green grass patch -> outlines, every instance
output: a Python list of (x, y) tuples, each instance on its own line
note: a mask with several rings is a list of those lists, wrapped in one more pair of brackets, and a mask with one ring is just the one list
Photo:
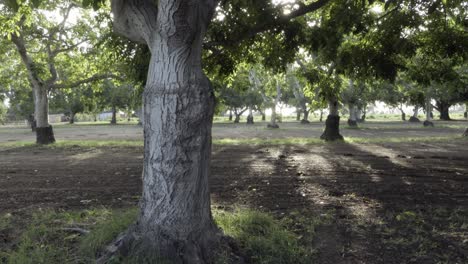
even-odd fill
[[(274, 146), (285, 145), (312, 145), (335, 144), (357, 143), (362, 144), (397, 143), (415, 143), (419, 142), (424, 143), (434, 143), (439, 142), (443, 143), (464, 142), (468, 141), (466, 137), (454, 135), (452, 136), (430, 137), (377, 137), (373, 138), (357, 137), (345, 137), (345, 141), (330, 142), (326, 142), (318, 138), (279, 138), (267, 139), (257, 138), (237, 139), (231, 138), (213, 139), (213, 144), (221, 146), (240, 145), (270, 145)], [(143, 140), (84, 140), (80, 141), (76, 140), (60, 140), (55, 143), (48, 145), (38, 145), (32, 142), (24, 141), (10, 142), (0, 143), (0, 148), (35, 148), (58, 149), (65, 149), (78, 147), (87, 148), (110, 147), (143, 147)]]
[(287, 220), (280, 221), (276, 220), (270, 215), (256, 211), (248, 210), (237, 210), (233, 212), (217, 211), (213, 215), (218, 226), (222, 228), (226, 234), (236, 239), (246, 253), (252, 263), (267, 264), (310, 263), (311, 256), (309, 251), (301, 245), (299, 236), (287, 229)]
[[(15, 243), (7, 249), (0, 252), (0, 264), (44, 264), (93, 263), (98, 252), (99, 252), (129, 226), (136, 218), (138, 209), (132, 208), (125, 210), (110, 210), (102, 208), (88, 210), (72, 211), (39, 210), (27, 216), (6, 214), (0, 217), (0, 231), (6, 228), (15, 228), (15, 221), (19, 220), (23, 223), (28, 223), (23, 226), (16, 226), (17, 230), (21, 235)], [(245, 209), (232, 212), (224, 211), (213, 211), (216, 223), (223, 229), (226, 234), (235, 238), (241, 247), (241, 251), (245, 253), (252, 263), (266, 264), (297, 263), (309, 263), (314, 252), (310, 247), (310, 243), (301, 241), (301, 238), (307, 237), (309, 242), (312, 239), (304, 234), (313, 234), (313, 230), (318, 223), (315, 219), (308, 219), (298, 214), (293, 214), (291, 218), (283, 217), (280, 221), (268, 214)], [(135, 254), (129, 258), (111, 261), (113, 263), (153, 263), (149, 259), (139, 257)], [(69, 228), (80, 228), (90, 231), (86, 234), (74, 231)], [(225, 263), (226, 259), (221, 254), (217, 263)], [(298, 223), (302, 225), (300, 231), (296, 230)]]

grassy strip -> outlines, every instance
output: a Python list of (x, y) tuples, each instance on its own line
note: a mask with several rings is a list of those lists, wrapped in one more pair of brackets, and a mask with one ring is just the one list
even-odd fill
[[(237, 139), (229, 138), (217, 139), (213, 139), (213, 144), (222, 146), (239, 145), (312, 145), (356, 143), (363, 144), (392, 143), (413, 143), (460, 142), (466, 142), (468, 139), (460, 136), (444, 136), (442, 137), (381, 137), (375, 138), (353, 137), (345, 137), (345, 141), (326, 142), (318, 138), (286, 138), (264, 139), (259, 138)], [(63, 148), (82, 147), (138, 147), (143, 146), (143, 140), (84, 140), (80, 141), (76, 140), (68, 140), (66, 141), (57, 141), (55, 144), (39, 146), (34, 143), (26, 141), (10, 142), (0, 143), (0, 148), (34, 147), (57, 149)]]
[[(120, 210), (112, 211), (103, 208), (74, 212), (38, 211), (27, 217), (27, 224), (18, 241), (7, 249), (0, 248), (0, 263), (19, 264), (92, 263), (97, 253), (128, 227), (136, 218), (137, 212), (135, 208), (125, 211)], [(310, 244), (300, 241), (300, 237), (307, 237), (308, 231), (313, 229), (301, 230), (300, 235), (290, 231), (292, 225), (297, 226), (298, 221), (287, 218), (277, 220), (265, 213), (245, 209), (232, 212), (224, 211), (213, 211), (216, 223), (229, 235), (236, 239), (245, 253), (252, 263), (309, 263), (314, 251), (309, 248)], [(15, 229), (16, 216), (10, 214), (0, 215), (0, 231), (5, 232), (9, 229)], [(116, 263), (153, 263), (133, 255), (132, 259), (116, 260)], [(77, 226), (92, 231), (84, 235), (66, 229)], [(227, 263), (228, 259), (227, 255), (220, 254), (217, 263)], [(316, 226), (319, 222), (312, 218), (310, 226)], [(310, 220), (303, 218), (299, 221), (305, 222)], [(21, 216), (25, 222), (25, 215)]]

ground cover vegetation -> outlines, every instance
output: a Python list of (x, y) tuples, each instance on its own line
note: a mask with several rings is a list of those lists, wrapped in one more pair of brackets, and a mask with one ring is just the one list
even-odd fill
[[(356, 190), (342, 183), (348, 192), (336, 195), (337, 190), (325, 184), (329, 204), (334, 204), (332, 218), (336, 220), (360, 211), (345, 212), (356, 205), (368, 213), (355, 216), (359, 221), (350, 224), (342, 219), (339, 225), (322, 224), (338, 237), (355, 236), (354, 245), (341, 241), (348, 254), (360, 246), (370, 248), (359, 236), (373, 235), (363, 231), (360, 225), (371, 223), (379, 244), (395, 249), (379, 256), (378, 262), (388, 262), (389, 256), (405, 262), (435, 258), (440, 262), (461, 261), (467, 256), (463, 248), (464, 235), (444, 227), (435, 235), (428, 230), (440, 227), (437, 218), (429, 219), (426, 211), (453, 219), (452, 226), (465, 230), (461, 220), (467, 209), (460, 205), (453, 214), (444, 210), (443, 203), (463, 203), (465, 166), (460, 147), (466, 146), (466, 121), (441, 122), (434, 120), (434, 108), (439, 114), (439, 120), (450, 121), (450, 106), (468, 101), (466, 14), (468, 7), (464, 1), (367, 0), (353, 1), (320, 0), (314, 1), (184, 1), (121, 0), (105, 1), (0, 1), (1, 56), (4, 63), (0, 68), (0, 99), (9, 103), (8, 107), (0, 105), (0, 121), (9, 118), (28, 119), (36, 135), (34, 147), (23, 143), (20, 135), (1, 130), (0, 137), (18, 142), (2, 144), (3, 151), (27, 159), (27, 150), (43, 155), (46, 160), (60, 152), (87, 160), (87, 155), (99, 157), (101, 152), (114, 148), (116, 158), (127, 148), (139, 151), (143, 165), (139, 208), (132, 221), (120, 223), (116, 231), (72, 232), (70, 248), (51, 246), (49, 253), (37, 250), (37, 260), (50, 253), (59, 258), (73, 258), (66, 250), (80, 248), (79, 240), (104, 232), (107, 239), (94, 238), (100, 245), (91, 256), (100, 264), (121, 258), (139, 262), (170, 261), (176, 263), (212, 263), (223, 257), (227, 262), (292, 263), (311, 259), (314, 250), (294, 228), (295, 218), (258, 214), (248, 211), (212, 211), (210, 184), (212, 167), (211, 158), (223, 154), (211, 145), (234, 149), (240, 155), (250, 146), (255, 154), (274, 155), (267, 147), (286, 152), (275, 156), (273, 166), (299, 177), (305, 172), (288, 166), (296, 152), (298, 160), (315, 155), (308, 148), (332, 152), (327, 157), (333, 164), (311, 162), (318, 168), (326, 164), (336, 173), (352, 174), (353, 165), (361, 169), (363, 156), (376, 161), (365, 170), (367, 187), (377, 183), (377, 198), (365, 186)], [(414, 188), (440, 204), (424, 206), (419, 200), (407, 208), (401, 204), (385, 206), (395, 201), (385, 195), (388, 190), (378, 184), (383, 177), (391, 182), (389, 186), (406, 190), (426, 177), (412, 170), (412, 166), (422, 169), (429, 160), (440, 165), (442, 171), (427, 169), (435, 177), (449, 177), (446, 190), (435, 188), (435, 194)], [(112, 111), (111, 123), (116, 124), (119, 109), (126, 112), (129, 119), (137, 111), (144, 132), (128, 137), (129, 133), (93, 133), (99, 126), (80, 131), (80, 124), (74, 124), (79, 112), (95, 116), (105, 110)], [(423, 108), (425, 115), (422, 125), (363, 123), (374, 119), (368, 109), (378, 100), (401, 111), (401, 119), (406, 120), (403, 104), (414, 106), (409, 122), (419, 122), (419, 110)], [(5, 254), (4, 260), (20, 259), (41, 240), (40, 230), (24, 228), (24, 238)], [(406, 143), (408, 152), (416, 145), (432, 153), (436, 147), (454, 149), (446, 158), (457, 167), (450, 171), (436, 154), (392, 152), (391, 148), (401, 149)], [(66, 114), (73, 125), (52, 128), (49, 121), (49, 111)], [(407, 171), (408, 175), (390, 179), (379, 166)], [(296, 109), (295, 123), (286, 121), (280, 114), (288, 105)], [(213, 115), (228, 112), (228, 125), (213, 125)], [(438, 252), (443, 241), (450, 241), (449, 253)], [(361, 197), (362, 201), (347, 207), (337, 207), (336, 202), (354, 202)], [(245, 114), (248, 130), (236, 130)], [(304, 226), (319, 221), (311, 212)], [(372, 144), (378, 144), (384, 153), (376, 154)], [(447, 190), (454, 191), (446, 200), (440, 197)], [(49, 221), (30, 214), (31, 221)], [(294, 199), (314, 198), (310, 192)], [(269, 230), (257, 230), (252, 225), (264, 225)], [(88, 138), (88, 142), (73, 142), (78, 137)], [(340, 122), (342, 115), (348, 116), (345, 127)], [(342, 164), (345, 159), (352, 159), (349, 168)], [(319, 208), (326, 217), (330, 208)], [(317, 121), (311, 123), (311, 113), (317, 115)], [(247, 186), (248, 190), (257, 193), (257, 187)], [(45, 213), (61, 219), (61, 214)], [(334, 250), (331, 259), (341, 255)], [(63, 136), (57, 144), (55, 134)], [(271, 119), (266, 121), (267, 108)], [(366, 198), (372, 198), (366, 207)]]

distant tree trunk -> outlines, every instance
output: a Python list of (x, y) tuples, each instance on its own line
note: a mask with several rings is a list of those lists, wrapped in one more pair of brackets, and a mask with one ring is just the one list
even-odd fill
[(309, 110), (307, 109), (303, 109), (303, 119), (301, 121), (302, 124), (308, 124), (311, 122), (308, 120), (309, 116)]
[(355, 120), (359, 123), (364, 123), (366, 121), (367, 107), (365, 104), (363, 107), (358, 107), (357, 110), (358, 108), (357, 113), (357, 117), (356, 115), (357, 120)]
[[(214, 109), (214, 92), (210, 82), (203, 72), (201, 60), (204, 35), (215, 9), (215, 1), (158, 0), (155, 6), (152, 1), (113, 0), (112, 5), (116, 28), (130, 37), (139, 32), (151, 49), (151, 59), (145, 93), (145, 125), (143, 187), (138, 219), (135, 225), (129, 229), (120, 249), (123, 254), (133, 247), (141, 253), (158, 254), (172, 263), (184, 263), (197, 264), (214, 262), (214, 249), (220, 242), (220, 233), (212, 219), (209, 186), (211, 151), (211, 131)], [(135, 28), (130, 26), (136, 24)]]
[(468, 119), (468, 101), (466, 104), (465, 102), (465, 107), (464, 118), (467, 119)]
[(252, 110), (253, 109), (249, 108), (249, 113), (247, 117), (247, 124), (254, 124), (254, 120)]
[(414, 123), (420, 122), (419, 118), (418, 117), (419, 110), (419, 106), (415, 106), (414, 108), (414, 112), (412, 116), (410, 117), (409, 122), (416, 122)]
[(240, 117), (242, 113), (238, 113), (236, 109), (234, 112), (235, 116), (234, 123), (239, 123), (240, 121)]
[(259, 110), (261, 114), (261, 119), (262, 121), (266, 121), (266, 117), (264, 109), (263, 111), (261, 110)]
[(331, 141), (342, 140), (344, 139), (342, 135), (340, 134), (339, 129), (339, 123), (340, 119), (338, 111), (338, 100), (335, 98), (331, 98), (328, 103), (329, 105), (329, 114), (327, 118), (326, 123), (325, 129), (323, 133), (320, 138), (326, 141)]
[(320, 113), (319, 122), (323, 122), (323, 109), (320, 109)]
[(406, 115), (402, 107), (400, 105), (399, 109), (401, 113), (401, 117), (402, 121), (406, 121)]
[(141, 111), (139, 115), (139, 118), (138, 125), (142, 125), (143, 127), (144, 123), (144, 99), (143, 97), (142, 102)]
[(75, 113), (71, 112), (70, 113), (70, 118), (69, 122), (70, 124), (74, 124), (75, 120)]
[(358, 126), (357, 123), (357, 116), (356, 118), (357, 112), (355, 104), (349, 103), (349, 118), (347, 122), (350, 127), (354, 127), (354, 128)]
[(436, 101), (437, 107), (440, 113), (440, 120), (444, 120), (447, 121), (451, 120), (449, 113), (449, 109), (451, 105), (449, 103), (442, 101)]
[(115, 106), (113, 106), (112, 109), (112, 118), (110, 124), (114, 125), (117, 124), (116, 113), (117, 115), (117, 110)]
[(271, 120), (269, 124), (266, 126), (269, 128), (279, 128), (278, 124), (276, 122), (277, 117), (276, 114), (276, 106), (278, 103), (281, 97), (281, 88), (278, 81), (277, 81), (276, 85), (277, 95), (274, 101), (274, 105), (272, 107), (272, 111)]
[(296, 108), (296, 121), (300, 121), (301, 119), (300, 120), (301, 115), (301, 111), (300, 108)]
[(36, 130), (37, 125), (36, 123), (34, 114), (31, 114), (28, 118), (28, 122), (31, 128), (32, 132), (35, 132)]
[(229, 113), (229, 121), (232, 121), (233, 115), (232, 116), (232, 111), (230, 108)]
[(426, 117), (425, 121), (423, 123), (424, 127), (434, 127), (434, 123), (432, 122), (431, 121), (432, 117), (431, 112), (432, 114), (432, 109), (431, 98), (429, 97), (427, 98), (426, 99), (426, 103), (425, 107)]

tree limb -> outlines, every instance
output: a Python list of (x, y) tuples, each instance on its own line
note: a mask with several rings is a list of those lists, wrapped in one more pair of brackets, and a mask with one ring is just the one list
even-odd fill
[(97, 81), (110, 78), (121, 80), (122, 80), (122, 77), (112, 74), (96, 74), (88, 78), (77, 81), (70, 83), (63, 83), (55, 84), (51, 85), (51, 88), (54, 89), (73, 88), (74, 88), (80, 85)]
[(153, 32), (155, 31), (157, 14), (158, 13), (157, 8), (152, 0), (112, 0), (111, 3), (112, 12), (114, 16), (114, 30), (118, 33), (130, 39), (131, 40), (151, 46)]
[(250, 28), (245, 32), (239, 35), (231, 36), (235, 39), (226, 39), (222, 41), (212, 42), (206, 42), (204, 45), (205, 48), (213, 50), (213, 46), (226, 46), (231, 47), (236, 45), (244, 40), (252, 38), (256, 35), (260, 33), (264, 32), (275, 27), (283, 25), (295, 18), (300, 17), (313, 12), (321, 8), (330, 2), (330, 0), (318, 0), (314, 2), (309, 4), (303, 4), (297, 9), (292, 11), (288, 15), (282, 16), (270, 23), (262, 23), (257, 25)]
[(38, 87), (42, 85), (43, 83), (42, 79), (39, 77), (36, 69), (34, 65), (34, 61), (32, 59), (29, 55), (25, 45), (24, 40), (21, 35), (13, 34), (12, 33), (11, 38), (12, 42), (14, 43), (21, 58), (26, 67), (28, 74), (29, 79), (32, 85)]

